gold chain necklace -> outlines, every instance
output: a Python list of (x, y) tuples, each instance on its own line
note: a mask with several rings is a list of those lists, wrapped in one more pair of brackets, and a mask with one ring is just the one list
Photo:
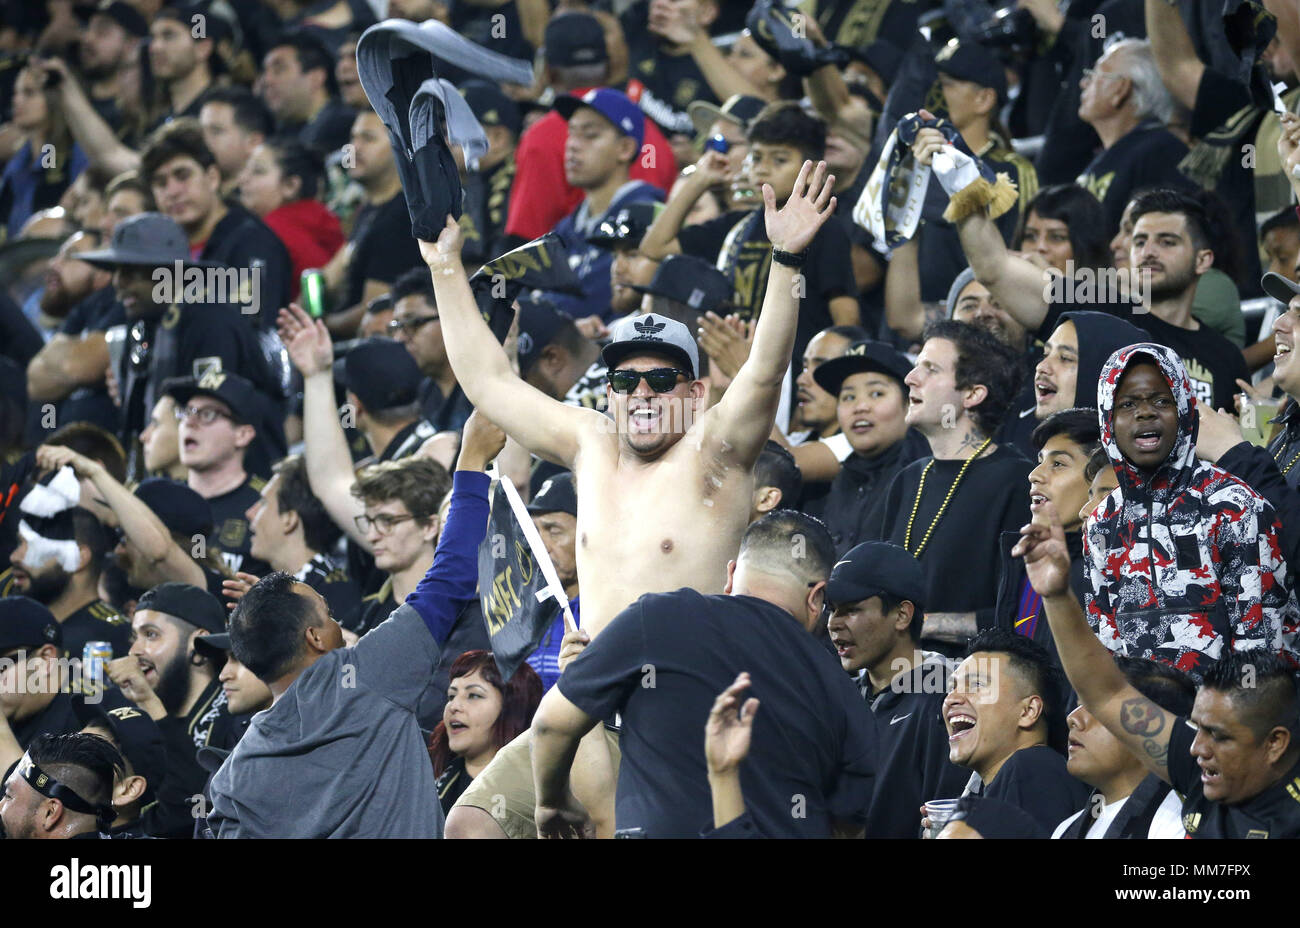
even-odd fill
[(917, 559), (928, 542), (935, 528), (944, 514), (949, 503), (968, 468), (973, 461), (980, 456), (992, 441), (991, 436), (964, 462), (940, 507), (915, 551), (911, 551), (911, 540), (913, 525), (919, 508), (928, 474), (935, 461), (932, 457), (923, 470), (906, 530), (904, 548)]
[[(1300, 452), (1297, 452), (1281, 470), (1281, 473), (1284, 477), (1300, 458)], [(1281, 466), (1281, 460), (1285, 443), (1279, 447), (1278, 451), (1274, 456), (1275, 463)]]

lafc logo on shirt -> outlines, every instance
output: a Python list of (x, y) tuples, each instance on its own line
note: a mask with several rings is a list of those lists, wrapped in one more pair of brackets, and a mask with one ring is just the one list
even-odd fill
[(133, 707), (125, 706), (114, 709), (108, 711), (108, 714), (121, 721), (125, 721), (136, 718), (142, 717), (142, 713)]
[(1190, 813), (1183, 816), (1183, 825), (1186, 832), (1190, 836), (1198, 830), (1202, 817), (1201, 813)]

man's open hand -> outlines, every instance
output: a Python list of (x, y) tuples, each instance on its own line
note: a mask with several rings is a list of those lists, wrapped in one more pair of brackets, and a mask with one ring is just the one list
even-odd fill
[(736, 769), (749, 753), (754, 718), (760, 704), (756, 698), (749, 698), (741, 705), (740, 701), (743, 694), (752, 685), (748, 672), (741, 672), (732, 684), (716, 698), (707, 720), (705, 731), (705, 754), (709, 773), (714, 775), (731, 772)]
[(1208, 404), (1200, 403), (1197, 407), (1199, 419), (1199, 428), (1195, 448), (1196, 458), (1215, 464), (1231, 448), (1245, 440), (1237, 418), (1222, 410), (1215, 411)]
[(294, 302), (279, 311), (277, 325), (280, 338), (287, 350), (291, 360), (304, 378), (331, 370), (334, 359), (331, 337), (323, 321), (314, 319)]
[(766, 183), (761, 189), (765, 206), (766, 231), (773, 247), (791, 253), (803, 252), (835, 209), (837, 199), (831, 195), (835, 178), (827, 173), (826, 162), (805, 161), (795, 182), (791, 195), (783, 207), (777, 209), (774, 190)]

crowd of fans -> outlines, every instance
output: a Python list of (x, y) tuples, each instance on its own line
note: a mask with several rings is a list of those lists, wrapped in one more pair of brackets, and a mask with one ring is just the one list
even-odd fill
[[(140, 837), (1300, 837), (1300, 467), (1300, 19), (1296, 0), (868, 0), (201, 0), (0, 0), (0, 823), (7, 838)], [(507, 674), (486, 608), (491, 486), (511, 480), (559, 581), (526, 660)], [(439, 52), (402, 59), (385, 88), (360, 57), (379, 22), (418, 24)], [(419, 80), (439, 77), (464, 99), (435, 96), (434, 139), (413, 152), (401, 123)], [(459, 64), (450, 33), (498, 55), (477, 72)], [(422, 241), (411, 228), (444, 195), (453, 210)], [(531, 86), (484, 76), (508, 62), (535, 74)], [(458, 176), (425, 188), (443, 162)]]

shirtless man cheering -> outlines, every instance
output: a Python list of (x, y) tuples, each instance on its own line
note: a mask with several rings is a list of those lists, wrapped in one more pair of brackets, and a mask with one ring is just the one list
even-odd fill
[[(705, 594), (722, 592), (728, 560), (735, 556), (746, 525), (753, 488), (753, 467), (771, 430), (796, 331), (801, 253), (836, 207), (825, 163), (803, 163), (789, 200), (778, 209), (771, 186), (763, 186), (767, 232), (776, 251), (751, 353), (718, 404), (696, 416), (706, 390), (682, 349), (669, 344), (673, 322), (654, 315), (631, 318), (605, 352), (612, 371), (607, 391), (613, 421), (595, 410), (564, 405), (523, 382), (511, 369), (507, 356), (481, 317), (460, 260), (460, 226), (450, 219), (435, 245), (422, 241), (421, 252), (431, 271), (448, 355), (461, 387), (474, 405), (529, 451), (573, 470), (578, 501), (577, 568), (583, 591), (583, 629), (591, 636), (642, 594), (692, 587)], [(675, 370), (675, 375), (642, 376), (625, 393), (631, 374)], [(646, 350), (633, 350), (627, 341), (645, 341)]]

